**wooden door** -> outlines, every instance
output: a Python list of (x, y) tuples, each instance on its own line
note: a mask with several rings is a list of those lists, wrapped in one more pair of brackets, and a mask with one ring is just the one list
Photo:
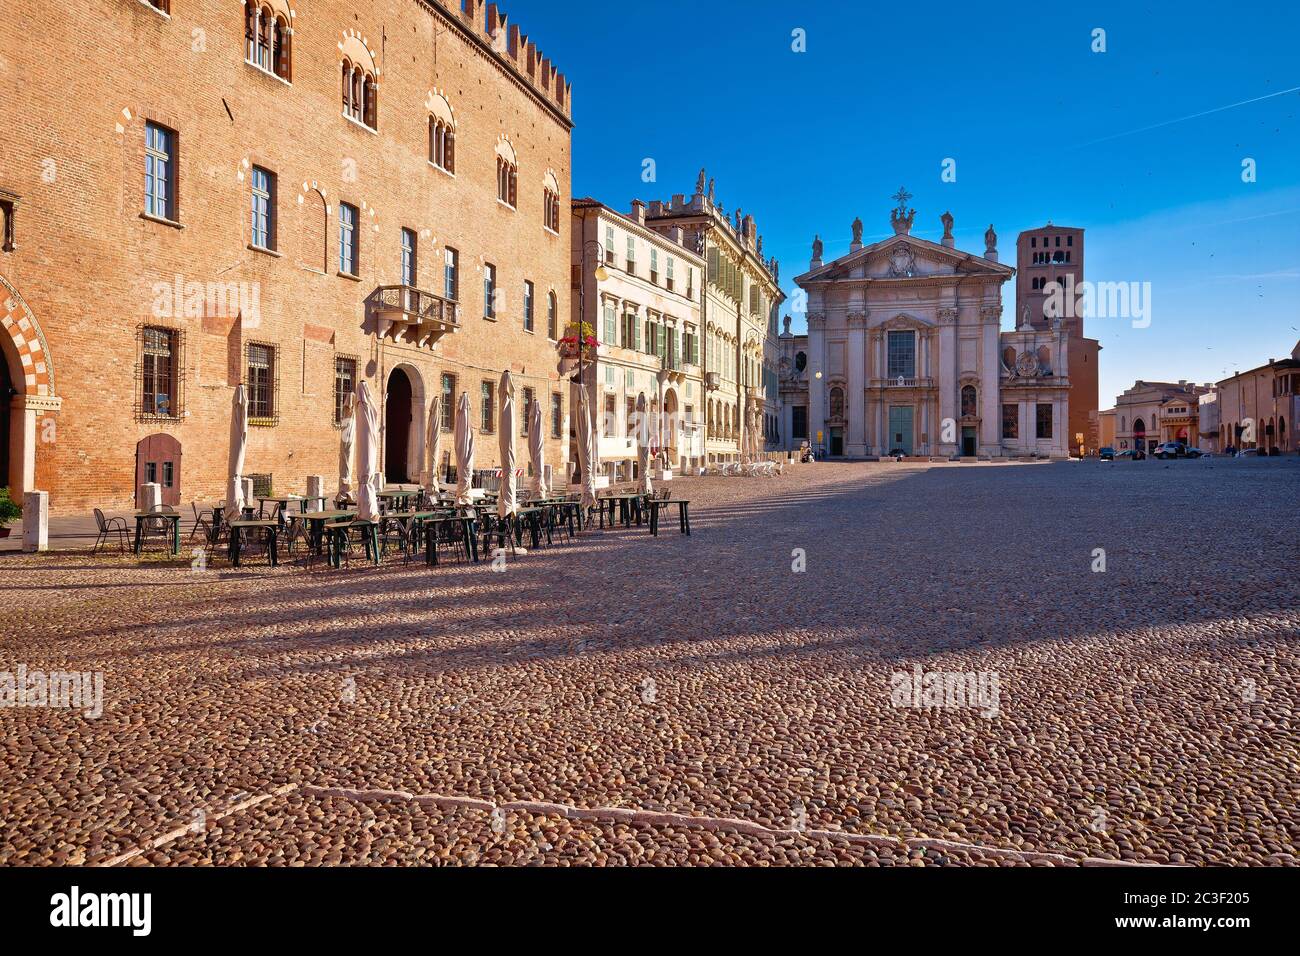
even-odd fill
[(161, 498), (163, 505), (178, 506), (181, 500), (181, 462), (182, 452), (180, 442), (170, 434), (158, 433), (142, 439), (137, 446), (136, 496), (144, 483), (155, 482), (161, 485)]

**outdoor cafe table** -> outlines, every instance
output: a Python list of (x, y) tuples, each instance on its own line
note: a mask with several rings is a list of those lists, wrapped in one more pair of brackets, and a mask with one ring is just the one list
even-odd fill
[(359, 530), (363, 533), (366, 547), (367, 558), (376, 565), (380, 565), (380, 556), (378, 536), (378, 524), (373, 521), (350, 520), (331, 523), (324, 526), (330, 540), (329, 558), (332, 567), (341, 568), (342, 556), (348, 532), (354, 529)]
[(421, 520), (425, 537), (425, 563), (431, 566), (438, 565), (437, 550), (437, 534), (440, 524), (460, 523), (466, 551), (473, 561), (478, 562), (478, 551), (474, 528), (475, 520), (469, 514), (452, 514), (445, 512), (439, 512)]
[(240, 568), (240, 560), (243, 531), (261, 529), (266, 531), (269, 537), (268, 546), (269, 563), (272, 568), (278, 566), (278, 536), (280, 528), (279, 520), (274, 519), (243, 519), (230, 522), (230, 540), (229, 549), (230, 559), (233, 567)]
[[(260, 504), (258, 514), (260, 518), (265, 518), (265, 508), (269, 504), (278, 506), (281, 515), (291, 502), (299, 503), (300, 511), (306, 512), (309, 500), (324, 500), (320, 498), (308, 499), (305, 495), (292, 494), (284, 496), (256, 496)], [(272, 512), (275, 517), (276, 513)]]
[(386, 491), (377, 493), (377, 498), (381, 500), (386, 500), (398, 507), (405, 508), (406, 504), (409, 500), (418, 496), (419, 492), (411, 491)]
[(181, 550), (180, 537), (180, 514), (176, 512), (140, 512), (135, 514), (134, 554), (138, 555), (142, 554), (143, 538), (143, 529), (146, 522), (153, 519), (162, 519), (170, 522), (172, 527), (172, 546), (171, 551), (173, 555), (179, 555)]
[(355, 517), (356, 510), (324, 510), (326, 511), (308, 512), (302, 515), (302, 520), (306, 521), (309, 529), (309, 546), (314, 554), (320, 554), (323, 538), (323, 530), (328, 522)]
[[(224, 504), (217, 504), (212, 509), (213, 513), (212, 530), (209, 545), (215, 545), (218, 541), (222, 526), (222, 520), (226, 507)], [(253, 517), (253, 509), (251, 505), (246, 505), (242, 510), (244, 518), (251, 520)]]
[(677, 505), (679, 514), (679, 532), (687, 536), (691, 535), (688, 509), (689, 499), (651, 499), (649, 502), (651, 535), (658, 536), (660, 510)]
[(600, 527), (604, 528), (605, 501), (610, 503), (610, 525), (614, 526), (615, 520), (613, 509), (614, 503), (617, 501), (619, 516), (624, 526), (630, 526), (632, 516), (635, 511), (636, 522), (639, 527), (642, 523), (642, 508), (640, 503), (643, 496), (639, 494), (614, 494), (598, 498), (597, 502), (600, 512)]

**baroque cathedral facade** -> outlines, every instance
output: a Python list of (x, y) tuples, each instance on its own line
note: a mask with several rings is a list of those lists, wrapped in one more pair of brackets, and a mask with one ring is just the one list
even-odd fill
[(997, 235), (990, 224), (982, 255), (956, 249), (950, 213), (942, 215), (944, 234), (938, 243), (911, 235), (916, 212), (905, 205), (910, 196), (901, 188), (890, 216), (892, 236), (864, 245), (861, 220), (854, 221), (849, 253), (826, 263), (820, 238), (815, 238), (809, 270), (794, 280), (806, 298), (808, 335), (791, 336), (787, 318), (779, 375), (787, 446), (798, 449), (805, 441), (826, 458), (866, 458), (890, 455), (951, 458), (1066, 457), (1068, 453), (1069, 350), (1067, 333), (1059, 321), (1042, 330), (1022, 320), (1014, 331), (1001, 331), (1002, 287), (1017, 271), (998, 262)]

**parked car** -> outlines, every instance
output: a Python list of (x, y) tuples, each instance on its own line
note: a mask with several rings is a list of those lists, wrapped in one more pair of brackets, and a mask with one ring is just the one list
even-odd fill
[(1186, 457), (1187, 447), (1181, 442), (1167, 442), (1157, 446), (1155, 453), (1156, 458), (1162, 460), (1173, 458), (1177, 458)]
[(1201, 458), (1205, 453), (1198, 447), (1190, 446), (1185, 449), (1185, 456), (1188, 458)]
[(1108, 446), (1100, 449), (1099, 452), (1099, 458), (1103, 461), (1112, 461), (1116, 458), (1116, 453), (1114, 448)]
[(1127, 460), (1145, 460), (1146, 454), (1140, 449), (1127, 449), (1120, 452), (1115, 456), (1116, 460), (1124, 459)]
[(1248, 458), (1261, 457), (1261, 450), (1256, 448), (1248, 448), (1238, 451), (1235, 457), (1238, 458)]

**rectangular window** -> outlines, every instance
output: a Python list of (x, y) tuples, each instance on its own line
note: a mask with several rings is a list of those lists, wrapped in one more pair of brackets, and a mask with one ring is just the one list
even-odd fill
[(666, 265), (666, 288), (671, 292), (674, 287), (674, 258), (668, 255)]
[(635, 239), (631, 236), (627, 236), (627, 242), (626, 271), (631, 274), (635, 274)]
[(1018, 439), (1018, 406), (1015, 404), (1002, 404), (1002, 439)]
[(607, 437), (613, 434), (616, 424), (616, 396), (611, 393), (606, 393), (604, 400), (604, 410), (601, 434)]
[(608, 225), (606, 229), (605, 254), (606, 264), (613, 265), (615, 261), (615, 254), (614, 249), (615, 237), (614, 228)]
[(1036, 426), (1036, 438), (1041, 439), (1051, 439), (1053, 435), (1053, 406), (1049, 403), (1038, 403), (1037, 407)]
[(792, 412), (792, 437), (796, 439), (808, 439), (808, 410), (806, 406), (793, 406), (791, 410)]
[(339, 203), (339, 271), (345, 275), (356, 276), (359, 271), (359, 250), (358, 211), (356, 207), (346, 203)]
[(915, 334), (910, 331), (888, 331), (887, 377), (893, 379), (900, 377), (909, 379), (915, 377)]
[(530, 411), (534, 398), (534, 389), (530, 387), (524, 387), (522, 390), (522, 414), (519, 416), (521, 420), (521, 435), (525, 437), (529, 436), (529, 423)]
[(552, 393), (551, 398), (551, 430), (553, 438), (560, 438), (562, 431), (562, 399), (560, 393)]
[(634, 437), (636, 433), (638, 422), (636, 411), (636, 403), (635, 399), (631, 397), (627, 397), (625, 403), (625, 434), (629, 437)]
[(456, 408), (456, 376), (445, 372), (441, 377), (442, 403), (440, 414), (441, 419), (440, 426), (442, 431), (451, 432), (454, 428), (454, 419)]
[(142, 330), (142, 381), (141, 410), (144, 415), (162, 417), (175, 417), (180, 413), (177, 404), (177, 341), (179, 333), (170, 329), (147, 327)]
[(657, 283), (658, 279), (658, 250), (652, 247), (650, 251), (650, 277), (652, 283)]
[(495, 386), (493, 382), (483, 381), (481, 385), (481, 431), (486, 434), (492, 434), (495, 430)]
[(490, 263), (484, 263), (484, 317), (492, 320), (496, 317), (495, 301), (496, 295), (496, 267)]
[(334, 424), (342, 424), (348, 398), (353, 394), (356, 383), (357, 360), (352, 357), (336, 356), (335, 361), (334, 400)]
[(0, 198), (0, 251), (11, 252), (15, 247), (15, 225), (16, 203), (15, 199)]
[(276, 416), (275, 395), (275, 348), (270, 345), (258, 343), (249, 343), (247, 350), (247, 376), (246, 381), (249, 419), (264, 422), (273, 422)]
[(401, 283), (407, 287), (417, 287), (417, 236), (414, 230), (403, 228), (401, 232)]
[(616, 334), (616, 313), (615, 306), (611, 303), (607, 303), (604, 308), (604, 332), (603, 341), (608, 344), (613, 345), (617, 343)]
[(547, 334), (549, 339), (553, 341), (557, 340), (558, 336), (558, 332), (557, 299), (554, 290), (547, 295)]
[(175, 132), (151, 122), (146, 124), (145, 187), (145, 210), (148, 215), (158, 218), (175, 221), (176, 217), (175, 190)]
[(635, 391), (636, 387), (635, 371), (627, 368), (625, 376), (625, 388), (630, 391)]
[(530, 332), (534, 331), (534, 314), (533, 310), (534, 290), (533, 282), (526, 280), (524, 284), (523, 325), (524, 329)]
[(451, 247), (446, 247), (445, 252), (444, 283), (444, 297), (451, 301), (456, 301), (458, 297), (459, 282), (458, 277), (458, 251)]
[(251, 209), (252, 245), (262, 249), (271, 250), (276, 249), (276, 220), (275, 187), (276, 179), (274, 174), (260, 167), (254, 166), (252, 170), (251, 185)]

